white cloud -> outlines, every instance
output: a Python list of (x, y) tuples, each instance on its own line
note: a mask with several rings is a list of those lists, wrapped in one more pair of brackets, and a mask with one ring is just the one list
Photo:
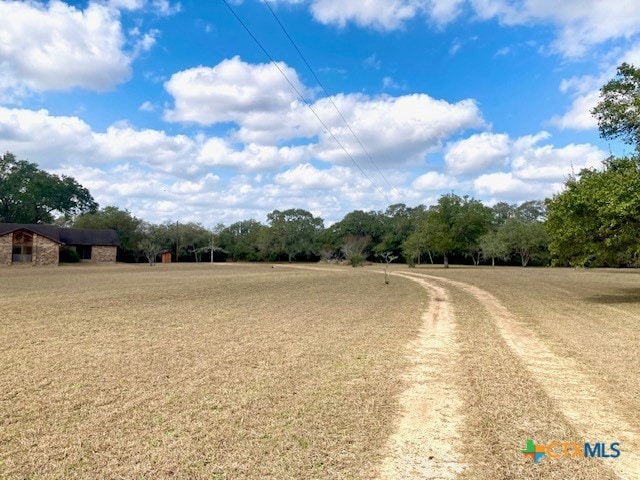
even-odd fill
[(114, 9), (121, 10), (119, 9), (126, 10), (136, 10), (141, 9), (144, 5), (144, 0), (106, 0), (105, 4)]
[(178, 2), (172, 4), (167, 0), (151, 0), (151, 7), (157, 14), (165, 16), (173, 15), (179, 13), (182, 9), (182, 5)]
[(466, 0), (428, 0), (423, 7), (427, 11), (430, 18), (439, 25), (443, 25), (449, 23), (457, 18), (460, 13), (462, 5), (464, 4)]
[(584, 168), (597, 168), (607, 156), (607, 153), (590, 144), (570, 144), (560, 148), (556, 148), (552, 145), (546, 145), (537, 147), (524, 145), (520, 149), (517, 145), (514, 149), (512, 164), (512, 171), (514, 178), (525, 180), (533, 180), (549, 182), (564, 182), (570, 174), (577, 173)]
[(636, 65), (640, 64), (640, 44), (636, 43), (621, 55), (617, 55), (613, 63), (605, 65), (600, 73), (596, 75), (587, 75), (571, 77), (562, 81), (559, 89), (573, 98), (570, 108), (563, 114), (554, 116), (549, 120), (550, 124), (564, 130), (568, 129), (581, 130), (596, 129), (597, 121), (590, 111), (598, 104), (600, 97), (600, 88), (616, 75), (616, 67), (624, 62)]
[(432, 171), (418, 177), (411, 183), (414, 189), (421, 192), (430, 191), (442, 191), (450, 189), (457, 188), (459, 184), (455, 177)]
[[(250, 113), (263, 112), (286, 112), (297, 97), (296, 93), (278, 70), (273, 64), (260, 64), (254, 65), (245, 63), (238, 56), (223, 61), (214, 67), (206, 67), (202, 66), (175, 73), (165, 84), (166, 90), (174, 97), (175, 105), (174, 109), (165, 111), (165, 120), (175, 122), (192, 122), (205, 125), (228, 121), (240, 121)], [(307, 93), (299, 80), (296, 72), (281, 61), (278, 66), (301, 93)]]
[(164, 16), (169, 16), (178, 13), (182, 10), (182, 5), (177, 2), (173, 4), (168, 0), (107, 0), (102, 3), (113, 9), (120, 10), (129, 10), (131, 11), (140, 10), (146, 7), (157, 15)]
[(459, 141), (450, 143), (447, 145), (444, 157), (447, 168), (450, 173), (457, 175), (463, 175), (490, 170), (498, 170), (506, 166), (511, 149), (509, 137), (505, 134), (495, 134), (484, 132)]
[(193, 163), (199, 149), (199, 144), (192, 139), (183, 135), (169, 136), (163, 131), (149, 129), (141, 130), (136, 130), (130, 127), (110, 126), (105, 134), (99, 133), (94, 134), (94, 142), (100, 157), (112, 160), (125, 161), (137, 161), (143, 164), (152, 166), (160, 171), (181, 173), (180, 172), (192, 173), (198, 170), (198, 165)]
[(552, 48), (569, 57), (583, 56), (589, 48), (612, 39), (630, 38), (640, 32), (640, 10), (635, 0), (618, 0), (614, 3), (598, 0), (470, 0), (478, 16), (483, 19), (497, 18), (502, 23), (508, 25), (524, 25), (547, 24), (555, 25), (558, 32)]
[(334, 24), (344, 28), (348, 22), (353, 22), (360, 26), (371, 27), (382, 30), (393, 30), (401, 27), (405, 21), (414, 17), (419, 11), (419, 2), (407, 0), (370, 0), (363, 2), (336, 0), (313, 0), (311, 10), (315, 18), (323, 24)]
[[(310, 8), (313, 15), (320, 23), (336, 25), (342, 28), (348, 23), (352, 22), (362, 27), (370, 27), (385, 31), (398, 29), (403, 27), (405, 22), (419, 16), (425, 16), (437, 25), (444, 25), (451, 22), (460, 14), (462, 6), (466, 0), (369, 0), (362, 2), (354, 1), (346, 2), (339, 0), (310, 0)], [(280, 2), (295, 4), (304, 3), (300, 0), (280, 0)]]
[[(80, 10), (63, 2), (53, 1), (46, 5), (34, 2), (2, 1), (0, 5), (0, 17), (5, 19), (0, 36), (0, 75), (4, 80), (0, 86), (38, 91), (61, 90), (78, 87), (94, 90), (107, 90), (128, 79), (131, 73), (131, 57), (123, 51), (125, 40), (119, 20), (118, 12), (105, 6), (90, 2), (85, 10)], [(12, 78), (11, 85), (7, 85), (6, 78)]]
[[(350, 163), (349, 154), (357, 161), (362, 160), (369, 166), (369, 160), (351, 131), (352, 129), (377, 164), (385, 165), (421, 163), (428, 152), (440, 148), (441, 142), (461, 130), (484, 127), (485, 123), (476, 103), (470, 99), (450, 103), (421, 94), (371, 97), (361, 94), (338, 95), (317, 100), (312, 105), (313, 111), (304, 103), (297, 99), (295, 93), (273, 66), (268, 64), (251, 65), (235, 57), (212, 67), (200, 67), (175, 74), (164, 86), (175, 99), (175, 109), (165, 111), (165, 118), (172, 121), (189, 121), (207, 125), (223, 122), (235, 122), (238, 126), (231, 138), (238, 142), (254, 145), (263, 145), (257, 159), (242, 155), (228, 155), (228, 152), (207, 154), (206, 158), (215, 159), (217, 165), (239, 166), (240, 161), (250, 162), (245, 168), (256, 169), (261, 166), (291, 164), (290, 153), (294, 151), (297, 159), (303, 154), (310, 154), (326, 162), (340, 164)], [(307, 151), (298, 148), (266, 154), (266, 145), (293, 140), (308, 147)], [(306, 91), (295, 71), (284, 64), (280, 64), (301, 91)], [(332, 133), (346, 149), (349, 155), (336, 143)], [(335, 105), (350, 124), (348, 128)], [(217, 152), (219, 144), (215, 144), (211, 152)]]
[(550, 121), (551, 125), (555, 126), (563, 130), (567, 129), (582, 130), (587, 130), (597, 128), (597, 121), (590, 111), (597, 105), (599, 98), (599, 90), (596, 89), (583, 95), (577, 96), (573, 101), (569, 110), (560, 116), (554, 116)]
[[(468, 99), (453, 104), (442, 100), (437, 100), (423, 94), (415, 94), (396, 97), (380, 97), (352, 96), (338, 101), (352, 102), (352, 107), (340, 110), (347, 113), (347, 119), (351, 127), (377, 163), (388, 166), (422, 162), (427, 153), (439, 148), (442, 141), (459, 131), (471, 128), (480, 128), (486, 125), (475, 102)], [(346, 163), (350, 161), (348, 157), (329, 135), (322, 133), (315, 153), (319, 159), (332, 163)], [(364, 161), (366, 157), (346, 126), (340, 122), (329, 122), (333, 132), (351, 155)], [(313, 105), (322, 113), (331, 109), (322, 100)]]
[(153, 112), (155, 111), (155, 107), (153, 103), (149, 101), (145, 101), (139, 106), (139, 110), (141, 111), (148, 112)]
[(344, 185), (350, 172), (345, 167), (333, 167), (329, 169), (319, 169), (306, 162), (277, 175), (274, 182), (279, 185), (288, 186), (294, 189), (318, 189), (323, 190), (333, 189), (339, 186)]
[(520, 201), (535, 198), (544, 198), (552, 193), (553, 187), (547, 184), (538, 184), (524, 181), (515, 177), (511, 172), (498, 172), (500, 173), (485, 174), (478, 177), (473, 183), (474, 188), (477, 193), (484, 196), (495, 196), (512, 201)]
[(56, 165), (61, 157), (80, 158), (91, 152), (94, 147), (91, 127), (83, 121), (77, 117), (57, 116), (50, 116), (48, 110), (41, 110), (35, 111), (23, 109), (11, 109), (0, 106), (0, 138), (2, 142), (2, 148), (38, 162), (44, 167), (50, 168)]
[(280, 147), (269, 145), (263, 145), (252, 143), (246, 144), (242, 150), (234, 150), (224, 138), (211, 138), (204, 143), (198, 157), (198, 162), (203, 165), (233, 168), (242, 171), (273, 171), (285, 166), (295, 164), (307, 156), (307, 147), (302, 146), (292, 147), (288, 146)]

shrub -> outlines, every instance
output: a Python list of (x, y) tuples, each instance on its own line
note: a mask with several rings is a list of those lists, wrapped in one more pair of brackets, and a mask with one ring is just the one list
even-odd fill
[(358, 267), (363, 265), (365, 260), (365, 256), (361, 254), (352, 254), (349, 259), (349, 261), (352, 267)]
[(80, 257), (77, 252), (71, 249), (67, 248), (61, 248), (59, 256), (59, 261), (63, 263), (76, 263), (80, 262)]

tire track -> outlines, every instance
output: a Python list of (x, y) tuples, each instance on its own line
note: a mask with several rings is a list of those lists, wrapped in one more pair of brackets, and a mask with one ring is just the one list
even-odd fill
[(615, 401), (592, 382), (579, 363), (572, 358), (561, 356), (553, 352), (542, 339), (518, 320), (495, 296), (479, 287), (441, 277), (414, 272), (406, 274), (418, 278), (427, 278), (456, 287), (473, 296), (491, 313), (499, 332), (509, 347), (522, 361), (533, 378), (538, 382), (564, 415), (584, 437), (585, 441), (591, 442), (602, 441), (611, 442), (616, 441), (620, 442), (621, 456), (605, 463), (622, 479), (640, 479), (640, 433), (635, 431), (619, 410)]
[(453, 479), (465, 469), (460, 459), (460, 429), (463, 402), (456, 386), (452, 379), (452, 368), (459, 360), (459, 353), (455, 338), (455, 327), (446, 290), (429, 282), (401, 273), (392, 273), (419, 283), (429, 294), (430, 298), (428, 310), (423, 314), (424, 322), (418, 337), (410, 347), (412, 367), (405, 377), (408, 387), (399, 397), (402, 413), (396, 432), (389, 439), (387, 455), (381, 464), (379, 480), (443, 479)]

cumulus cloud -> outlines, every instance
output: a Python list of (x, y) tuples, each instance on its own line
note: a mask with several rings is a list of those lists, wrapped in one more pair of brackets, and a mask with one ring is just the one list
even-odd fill
[[(84, 11), (62, 2), (52, 1), (46, 5), (35, 2), (1, 1), (0, 6), (0, 16), (5, 19), (0, 37), (0, 76), (5, 80), (1, 86), (37, 91), (60, 90), (78, 87), (94, 90), (107, 90), (128, 79), (131, 73), (131, 56), (124, 52), (125, 38), (122, 32), (118, 12), (106, 6), (90, 2)], [(13, 78), (12, 85), (6, 85), (6, 78)]]
[(597, 121), (591, 113), (592, 109), (596, 106), (599, 100), (599, 89), (594, 90), (582, 95), (575, 97), (571, 104), (570, 108), (562, 115), (551, 117), (550, 124), (564, 130), (568, 129), (579, 130), (587, 130), (597, 128)]
[(569, 175), (578, 172), (584, 168), (594, 168), (600, 166), (602, 161), (607, 157), (607, 153), (590, 144), (570, 144), (560, 148), (556, 148), (552, 145), (538, 146), (527, 144), (529, 142), (516, 142), (513, 149), (512, 172), (514, 178), (525, 180), (531, 180), (551, 182), (564, 182)]
[[(316, 20), (322, 23), (345, 27), (348, 23), (352, 22), (362, 27), (369, 27), (385, 31), (398, 29), (403, 27), (405, 22), (419, 16), (423, 16), (440, 26), (446, 24), (457, 18), (460, 13), (465, 0), (369, 0), (365, 2), (345, 2), (338, 0), (310, 0), (310, 9)], [(301, 0), (278, 0), (282, 3), (298, 4), (304, 2)]]
[(604, 66), (599, 74), (578, 76), (565, 79), (561, 82), (560, 90), (569, 95), (572, 99), (570, 107), (564, 114), (555, 116), (548, 120), (550, 124), (564, 130), (568, 129), (579, 130), (596, 129), (597, 122), (591, 111), (599, 101), (599, 88), (616, 75), (616, 67), (624, 62), (636, 65), (640, 65), (640, 44), (637, 43), (620, 55), (616, 56), (615, 61)]
[(235, 150), (226, 139), (216, 137), (207, 140), (203, 145), (198, 156), (198, 162), (203, 165), (233, 168), (240, 171), (274, 171), (281, 167), (293, 164), (300, 161), (307, 156), (307, 146), (289, 146), (279, 147), (272, 145), (262, 145), (253, 143), (245, 144), (242, 150)]
[[(435, 99), (424, 94), (415, 94), (396, 97), (381, 97), (371, 98), (364, 96), (352, 97), (353, 107), (341, 111), (348, 112), (347, 121), (377, 163), (389, 166), (423, 162), (426, 153), (439, 148), (442, 142), (455, 133), (467, 129), (482, 128), (485, 123), (475, 101), (468, 99), (453, 103)], [(319, 159), (332, 163), (346, 163), (350, 161), (345, 153), (327, 133), (323, 132), (315, 152)], [(366, 156), (349, 130), (344, 124), (336, 122), (331, 131), (355, 158), (365, 160)], [(324, 111), (325, 105), (319, 105), (319, 111)]]
[(365, 2), (346, 2), (342, 0), (313, 0), (311, 10), (315, 18), (320, 22), (326, 24), (334, 24), (342, 28), (349, 22), (353, 22), (360, 26), (373, 27), (382, 30), (393, 30), (401, 27), (405, 21), (416, 16), (419, 11), (420, 2), (405, 0), (372, 0)]
[(209, 125), (220, 122), (233, 121), (241, 122), (248, 114), (256, 114), (261, 112), (274, 113), (285, 113), (298, 96), (278, 69), (282, 70), (295, 87), (302, 93), (306, 92), (295, 71), (282, 62), (278, 63), (278, 68), (272, 64), (247, 64), (237, 56), (226, 60), (213, 67), (197, 67), (175, 73), (171, 77), (165, 84), (166, 90), (173, 96), (175, 104), (173, 109), (165, 111), (165, 120), (173, 122), (191, 122), (203, 125)]
[(170, 136), (163, 131), (149, 129), (137, 130), (127, 126), (110, 126), (105, 133), (95, 133), (93, 136), (95, 147), (100, 158), (122, 161), (137, 161), (143, 164), (152, 166), (160, 171), (180, 173), (185, 172), (191, 173), (197, 171), (199, 165), (192, 163), (199, 150), (198, 142), (183, 135)]
[(516, 177), (510, 172), (500, 172), (498, 173), (484, 174), (475, 179), (473, 183), (474, 188), (477, 193), (484, 196), (494, 197), (498, 197), (512, 201), (520, 201), (533, 198), (543, 198), (550, 195), (554, 190), (554, 185), (526, 182)]
[(498, 170), (502, 168), (506, 165), (511, 150), (509, 137), (505, 134), (496, 134), (484, 132), (459, 141), (450, 143), (447, 145), (444, 156), (447, 169), (450, 173), (457, 175), (463, 175), (477, 173), (488, 170)]
[(567, 0), (560, 2), (553, 0), (470, 0), (473, 7), (480, 18), (485, 19), (497, 18), (502, 23), (508, 25), (522, 25), (545, 24), (555, 25), (557, 29), (557, 38), (552, 45), (555, 50), (569, 57), (578, 57), (584, 55), (590, 47), (600, 44), (612, 39), (630, 38), (640, 32), (640, 11), (635, 0), (620, 0), (615, 2), (615, 8), (608, 2), (597, 0)]
[(480, 133), (463, 140), (448, 144), (444, 156), (448, 172), (455, 175), (484, 174), (483, 177), (495, 180), (506, 177), (500, 175), (507, 169), (511, 179), (526, 181), (531, 180), (549, 182), (563, 182), (569, 175), (582, 169), (596, 167), (607, 157), (607, 153), (590, 144), (571, 144), (558, 148), (551, 144), (539, 145), (550, 138), (550, 134), (544, 131), (533, 135), (528, 135), (512, 139), (507, 134)]
[[(165, 111), (165, 119), (172, 121), (189, 121), (204, 125), (233, 121), (238, 127), (231, 136), (235, 141), (248, 144), (267, 145), (285, 141), (294, 141), (299, 144), (305, 143), (314, 157), (326, 162), (340, 164), (350, 163), (351, 159), (368, 161), (369, 155), (384, 165), (419, 163), (429, 151), (439, 148), (442, 142), (458, 131), (486, 126), (476, 102), (468, 98), (455, 103), (435, 99), (424, 94), (370, 97), (362, 94), (343, 94), (317, 100), (311, 104), (311, 109), (303, 102), (299, 101), (295, 93), (276, 69), (270, 64), (247, 64), (237, 56), (212, 67), (199, 67), (174, 74), (164, 87), (175, 98), (175, 108)], [(230, 156), (225, 152), (221, 155), (210, 153), (208, 158), (223, 158), (215, 164), (229, 163), (236, 165), (241, 158)], [(279, 64), (300, 90), (306, 91), (294, 70), (284, 64)], [(278, 151), (279, 156), (286, 155), (279, 164), (288, 164), (288, 151)], [(249, 169), (270, 163), (258, 160)], [(365, 153), (352, 131), (367, 149)], [(291, 149), (298, 154), (303, 153), (298, 149)], [(349, 125), (344, 124), (343, 115)]]
[(277, 175), (274, 182), (279, 185), (288, 186), (295, 189), (317, 189), (326, 190), (335, 188), (345, 184), (346, 177), (349, 173), (348, 169), (341, 167), (333, 167), (329, 169), (319, 169), (308, 163), (304, 163)]
[(457, 188), (459, 184), (455, 177), (432, 171), (419, 176), (411, 183), (414, 189), (421, 192), (430, 191), (442, 191), (450, 189)]
[(43, 109), (36, 111), (24, 109), (12, 109), (0, 106), (0, 137), (2, 141), (2, 148), (8, 151), (19, 153), (33, 161), (38, 161), (44, 167), (53, 168), (60, 157), (80, 158), (93, 151), (94, 146), (92, 128), (78, 117), (60, 116), (51, 116), (48, 111)]

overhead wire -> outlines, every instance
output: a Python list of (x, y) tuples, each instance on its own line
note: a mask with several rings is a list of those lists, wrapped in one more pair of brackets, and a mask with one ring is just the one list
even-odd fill
[(400, 196), (398, 192), (388, 180), (376, 163), (341, 111), (338, 107), (329, 93), (309, 63), (306, 58), (293, 39), (271, 6), (269, 0), (262, 0), (263, 4), (267, 7), (285, 35), (300, 57), (325, 95), (363, 151), (371, 163), (375, 168), (390, 189), (398, 196)]
[(374, 187), (379, 194), (388, 202), (391, 203), (389, 198), (361, 167), (355, 159), (322, 119), (313, 107), (289, 78), (279, 65), (236, 12), (226, 0), (222, 0), (225, 5), (240, 24), (280, 73), (302, 101), (311, 111), (316, 118), (331, 137), (335, 141), (361, 173)]

